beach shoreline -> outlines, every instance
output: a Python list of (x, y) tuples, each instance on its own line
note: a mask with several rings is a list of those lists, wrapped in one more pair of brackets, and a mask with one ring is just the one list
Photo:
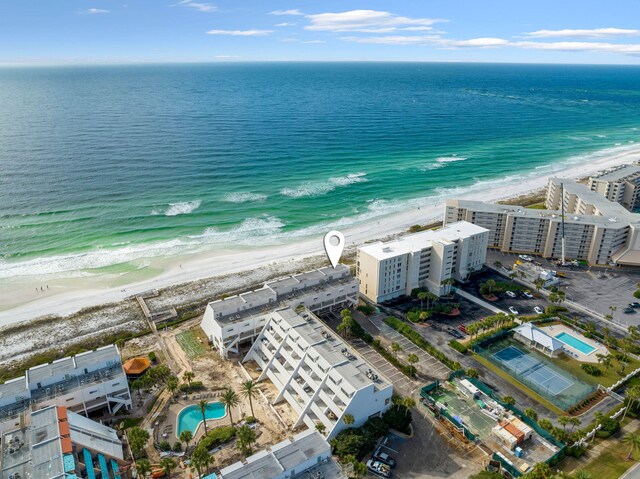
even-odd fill
[[(50, 315), (63, 316), (74, 313), (84, 308), (121, 301), (125, 298), (152, 289), (167, 289), (210, 278), (264, 268), (288, 273), (287, 264), (300, 266), (311, 262), (316, 263), (324, 258), (322, 233), (313, 237), (292, 238), (282, 244), (272, 246), (217, 249), (213, 251), (185, 256), (151, 258), (147, 266), (128, 276), (133, 281), (127, 282), (126, 275), (118, 277), (70, 278), (50, 281), (47, 285), (40, 286), (32, 281), (19, 281), (7, 282), (0, 293), (0, 303), (6, 306), (0, 313), (0, 329), (10, 325)], [(541, 174), (505, 187), (486, 190), (471, 191), (454, 196), (457, 198), (495, 202), (531, 193), (545, 187), (549, 178), (557, 176), (578, 179), (599, 171), (640, 159), (640, 145), (629, 145), (614, 153), (597, 157), (586, 164), (567, 164), (565, 169), (548, 174)], [(442, 218), (444, 201), (420, 206), (373, 219), (344, 229), (347, 251), (354, 252), (356, 247), (364, 243), (403, 233), (412, 225), (432, 223)]]

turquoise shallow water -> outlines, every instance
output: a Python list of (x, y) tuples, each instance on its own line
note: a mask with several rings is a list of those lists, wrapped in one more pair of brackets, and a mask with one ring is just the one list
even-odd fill
[(556, 336), (556, 340), (557, 339), (566, 344), (587, 355), (594, 351), (596, 348), (593, 347), (585, 342), (566, 332), (563, 332)]
[[(181, 410), (177, 418), (177, 437), (179, 437), (182, 431), (188, 430), (195, 434), (197, 427), (202, 421), (202, 414), (197, 405), (191, 405)], [(205, 414), (206, 419), (220, 419), (226, 415), (224, 403), (216, 402), (208, 404)]]
[(497, 188), (534, 175), (547, 174), (569, 163), (587, 163), (594, 153), (627, 147), (640, 138), (640, 67), (386, 63), (276, 64), (175, 65), (33, 68), (1, 68), (0, 78), (0, 279), (30, 275), (128, 271), (131, 260), (213, 249), (221, 245), (258, 246), (313, 234), (397, 212), (408, 204), (419, 205), (476, 188)]

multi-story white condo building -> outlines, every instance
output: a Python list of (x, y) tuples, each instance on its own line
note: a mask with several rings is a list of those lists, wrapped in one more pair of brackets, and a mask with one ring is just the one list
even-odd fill
[(565, 257), (586, 261), (593, 265), (618, 264), (640, 266), (640, 215), (630, 212), (620, 205), (591, 190), (584, 185), (568, 180), (553, 178), (549, 180), (545, 205), (547, 209), (530, 209), (522, 207), (463, 200), (447, 200), (445, 208), (445, 225), (464, 220), (489, 229), (489, 247), (508, 252), (534, 254), (549, 258), (560, 258), (562, 253), (562, 206), (564, 202), (564, 213)]
[(227, 357), (229, 353), (239, 354), (241, 345), (251, 345), (264, 327), (272, 311), (277, 308), (288, 305), (294, 308), (303, 307), (315, 312), (320, 312), (342, 306), (348, 307), (358, 304), (358, 283), (350, 274), (349, 267), (339, 264), (335, 269), (328, 267), (299, 274), (269, 282), (259, 289), (213, 302), (208, 304), (200, 326), (207, 336), (223, 357)]
[(123, 446), (115, 430), (70, 411), (65, 407), (50, 406), (39, 410), (25, 413), (21, 427), (3, 432), (0, 459), (0, 479), (67, 479), (83, 477), (89, 479), (121, 479), (120, 467), (124, 465)]
[(257, 381), (269, 379), (278, 391), (273, 403), (288, 402), (297, 416), (293, 429), (305, 425), (314, 430), (317, 423), (323, 423), (328, 439), (332, 438), (346, 426), (343, 420), (345, 413), (354, 416), (354, 426), (360, 426), (370, 417), (378, 415), (390, 407), (393, 386), (308, 310), (299, 313), (288, 307), (270, 312), (265, 326), (243, 361), (254, 360), (262, 371)]
[(459, 221), (437, 230), (430, 230), (405, 236), (397, 240), (384, 243), (379, 242), (358, 248), (356, 276), (360, 284), (360, 293), (372, 301), (379, 303), (404, 295), (410, 294), (413, 289), (422, 287), (439, 296), (448, 293), (451, 287), (450, 280), (465, 281), (471, 273), (480, 269), (485, 261), (489, 231), (483, 227), (464, 221)]
[(636, 210), (640, 205), (640, 167), (637, 163), (619, 166), (589, 178), (588, 186), (591, 190), (603, 196), (611, 201), (619, 203), (630, 211)]
[(104, 408), (111, 414), (115, 414), (122, 408), (131, 409), (132, 403), (126, 376), (122, 368), (119, 350), (115, 345), (110, 345), (98, 349), (37, 366), (26, 371), (25, 375), (0, 384), (0, 431), (20, 426), (20, 415), (30, 409), (53, 405), (66, 407), (71, 411), (86, 415), (90, 413)]
[(299, 479), (319, 478), (328, 479), (346, 479), (338, 464), (332, 460), (331, 447), (322, 435), (312, 428), (297, 435), (291, 440), (287, 439), (273, 446), (268, 450), (261, 451), (247, 458), (245, 462), (238, 462), (221, 470), (219, 475), (220, 479)]

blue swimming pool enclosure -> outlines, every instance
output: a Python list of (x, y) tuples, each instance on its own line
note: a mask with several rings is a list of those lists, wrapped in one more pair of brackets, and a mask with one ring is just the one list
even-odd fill
[[(195, 434), (196, 430), (203, 419), (202, 413), (199, 407), (195, 404), (186, 407), (179, 412), (177, 419), (177, 434), (178, 438), (182, 431), (188, 430)], [(205, 412), (205, 416), (207, 420), (224, 418), (226, 414), (226, 410), (224, 404), (217, 402), (211, 402), (213, 403), (208, 403)]]
[(566, 332), (563, 332), (555, 336), (555, 338), (586, 355), (591, 353), (597, 349), (592, 346), (570, 334)]

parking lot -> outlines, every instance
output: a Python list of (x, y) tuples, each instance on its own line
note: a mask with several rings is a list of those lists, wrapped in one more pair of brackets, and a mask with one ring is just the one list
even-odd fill
[[(542, 268), (553, 270), (563, 273), (566, 277), (560, 279), (559, 288), (566, 293), (566, 299), (595, 312), (601, 315), (611, 314), (616, 322), (624, 328), (630, 325), (640, 326), (640, 309), (632, 314), (626, 314), (622, 311), (628, 304), (638, 300), (632, 296), (640, 280), (640, 271), (619, 268), (581, 267), (560, 267), (542, 258), (535, 257), (534, 261), (540, 263)], [(507, 270), (517, 259), (517, 255), (498, 252), (490, 250), (487, 255), (487, 264), (493, 264), (498, 260)], [(574, 314), (587, 320), (594, 320), (590, 316), (574, 311)], [(612, 311), (609, 306), (617, 308)]]

